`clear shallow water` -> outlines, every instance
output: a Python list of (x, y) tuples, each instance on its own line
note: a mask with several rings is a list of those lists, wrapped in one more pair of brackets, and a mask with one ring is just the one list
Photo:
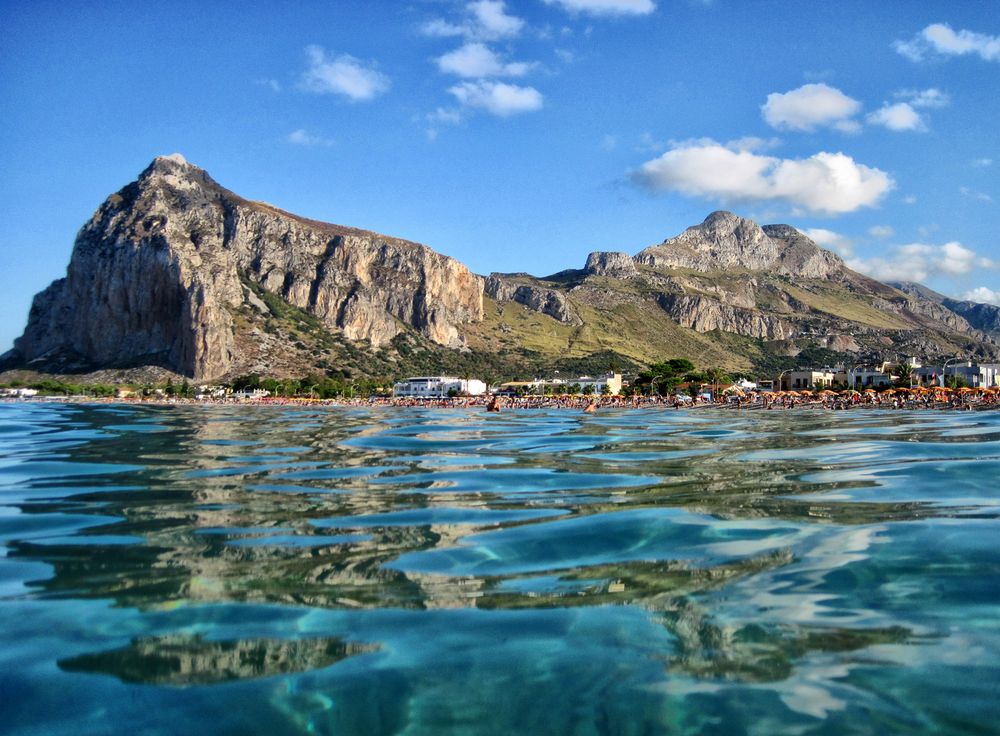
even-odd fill
[(566, 411), (489, 414), (472, 411), (108, 406), (6, 405), (0, 411), (0, 732), (13, 734), (300, 733), (356, 734), (776, 734), (998, 733), (1000, 714), (1000, 414), (608, 411), (592, 416)]

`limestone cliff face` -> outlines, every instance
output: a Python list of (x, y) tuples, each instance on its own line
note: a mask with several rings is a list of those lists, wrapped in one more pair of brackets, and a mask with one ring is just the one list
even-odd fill
[(704, 296), (693, 296), (670, 294), (663, 294), (658, 297), (658, 302), (675, 322), (699, 332), (707, 332), (715, 330), (770, 340), (783, 340), (793, 338), (796, 333), (792, 325), (780, 318), (751, 309), (745, 309), (725, 304), (718, 300)]
[(135, 182), (108, 198), (78, 235), (66, 278), (58, 280), (35, 298), (24, 335), (15, 342), (15, 351), (24, 362), (55, 355), (70, 355), (92, 365), (158, 364), (199, 379), (226, 375), (240, 361), (233, 314), (244, 301), (241, 276), (255, 281), (350, 337), (379, 347), (408, 326), (442, 345), (458, 345), (460, 324), (482, 320), (483, 280), (458, 262), (421, 245), (368, 232), (303, 219), (260, 203), (248, 202), (218, 185), (203, 171), (176, 155), (157, 158)]
[(691, 227), (675, 237), (641, 251), (635, 258), (638, 263), (654, 267), (683, 268), (706, 272), (731, 269), (744, 269), (752, 271), (765, 271), (784, 275), (809, 278), (832, 278), (845, 268), (839, 256), (822, 249), (798, 231), (788, 225), (771, 225), (762, 227), (754, 222), (727, 212), (719, 211), (711, 214), (699, 225)]
[(493, 273), (486, 279), (485, 293), (499, 303), (513, 301), (522, 304), (532, 310), (549, 316), (564, 324), (579, 325), (582, 321), (570, 305), (565, 295), (553, 289), (546, 289), (526, 284), (518, 284), (502, 274)]
[(584, 271), (589, 275), (606, 276), (625, 279), (637, 277), (638, 273), (635, 261), (632, 256), (622, 252), (593, 252), (588, 255)]

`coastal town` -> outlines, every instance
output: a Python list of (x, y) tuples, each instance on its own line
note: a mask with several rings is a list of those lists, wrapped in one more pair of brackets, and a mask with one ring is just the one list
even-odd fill
[(178, 385), (170, 381), (161, 386), (75, 386), (50, 380), (0, 387), (0, 400), (35, 400), (247, 404), (287, 404), (306, 403), (362, 405), (540, 408), (578, 408), (667, 406), (675, 408), (720, 406), (741, 409), (814, 406), (841, 409), (862, 406), (886, 408), (994, 408), (1000, 401), (1000, 363), (978, 363), (970, 360), (954, 359), (927, 365), (912, 357), (901, 361), (849, 366), (798, 367), (765, 379), (715, 370), (698, 371), (687, 359), (668, 360), (631, 376), (612, 371), (594, 376), (553, 376), (491, 383), (468, 376), (413, 376), (385, 386), (356, 386), (332, 388), (315, 378), (298, 381), (282, 381), (245, 377), (230, 384)]

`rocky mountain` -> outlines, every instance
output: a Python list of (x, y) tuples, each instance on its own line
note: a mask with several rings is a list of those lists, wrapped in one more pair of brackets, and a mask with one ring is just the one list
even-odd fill
[(14, 343), (15, 356), (26, 363), (90, 366), (156, 364), (199, 379), (219, 377), (269, 362), (267, 352), (280, 352), (256, 326), (253, 312), (266, 315), (268, 308), (250, 289), (252, 283), (316, 317), (325, 328), (377, 348), (408, 328), (443, 346), (461, 346), (460, 325), (482, 319), (484, 281), (458, 262), (419, 244), (370, 232), (307, 220), (262, 203), (246, 201), (215, 183), (206, 172), (176, 155), (156, 158), (136, 181), (110, 196), (78, 234), (66, 277), (53, 283), (35, 298), (24, 335)]
[(967, 323), (973, 328), (984, 332), (996, 338), (1000, 338), (1000, 307), (990, 304), (979, 303), (966, 300), (957, 300), (940, 294), (920, 284), (909, 282), (895, 282), (890, 284), (904, 293), (913, 295), (922, 300), (938, 304), (956, 315)]
[[(576, 351), (608, 350), (642, 363), (667, 355), (684, 355), (699, 364), (718, 364), (740, 369), (795, 365), (795, 361), (858, 360), (914, 355), (930, 358), (961, 353), (982, 357), (997, 356), (996, 334), (990, 334), (989, 304), (966, 309), (913, 290), (897, 289), (850, 270), (836, 254), (825, 250), (790, 225), (761, 225), (729, 212), (713, 212), (705, 221), (632, 256), (622, 252), (591, 252), (584, 268), (537, 279), (523, 274), (493, 274), (489, 279), (484, 323), (471, 327), (470, 345), (478, 345), (474, 335), (484, 326), (498, 331), (509, 348), (518, 343), (549, 354), (572, 354)], [(526, 316), (526, 310), (550, 316), (558, 325)]]
[(304, 219), (263, 203), (248, 201), (216, 184), (206, 172), (176, 155), (157, 158), (136, 180), (108, 198), (77, 236), (67, 274), (35, 297), (25, 332), (3, 364), (59, 372), (152, 365), (201, 380), (251, 373), (299, 376), (311, 370), (391, 374), (416, 370), (484, 370), (500, 374), (534, 371), (559, 365), (604, 367), (637, 365), (669, 357), (689, 357), (698, 364), (750, 370), (793, 366), (795, 362), (905, 355), (998, 355), (1000, 308), (956, 302), (912, 285), (889, 286), (857, 273), (789, 225), (761, 225), (728, 212), (713, 212), (701, 223), (632, 255), (622, 252), (591, 252), (584, 267), (540, 278), (523, 273), (477, 276), (458, 262), (419, 244), (352, 228)]

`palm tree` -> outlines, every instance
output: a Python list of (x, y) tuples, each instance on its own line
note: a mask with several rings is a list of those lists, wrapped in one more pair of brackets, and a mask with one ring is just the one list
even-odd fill
[(903, 363), (896, 366), (896, 370), (899, 376), (897, 384), (899, 386), (911, 386), (912, 382), (911, 380), (913, 371), (912, 366), (908, 363)]
[(706, 375), (710, 382), (712, 382), (713, 388), (712, 396), (714, 402), (717, 397), (719, 383), (727, 381), (729, 377), (725, 371), (720, 368), (710, 368), (706, 370)]

